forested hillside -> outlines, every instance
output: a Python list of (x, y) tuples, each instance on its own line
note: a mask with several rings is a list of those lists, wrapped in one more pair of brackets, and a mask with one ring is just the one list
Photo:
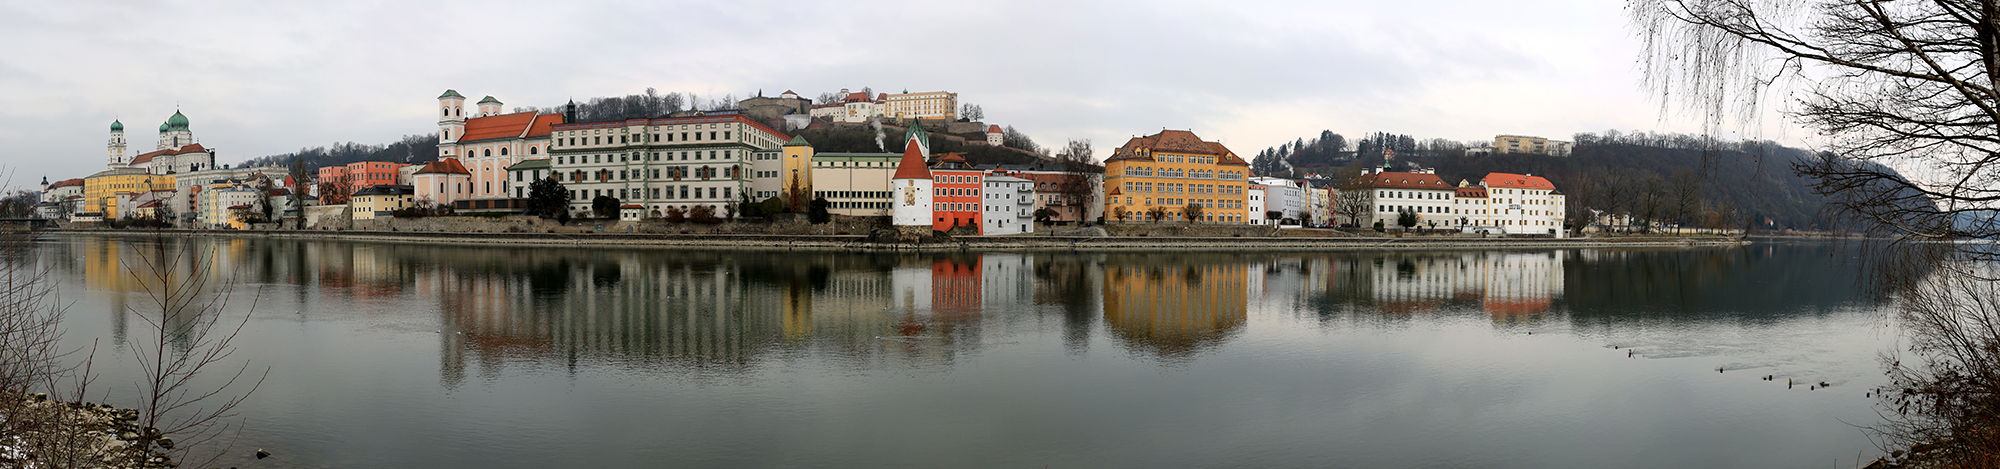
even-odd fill
[(383, 161), (412, 164), (420, 164), (434, 161), (438, 153), (436, 133), (420, 135), (409, 135), (394, 143), (379, 145), (370, 145), (351, 142), (339, 143), (321, 147), (305, 148), (292, 152), (253, 158), (244, 162), (242, 166), (288, 166), (297, 157), (308, 169), (367, 161)]
[(1434, 168), (1449, 182), (1476, 181), (1489, 172), (1532, 174), (1546, 177), (1572, 199), (1571, 207), (1585, 207), (1610, 213), (1628, 213), (1640, 218), (1682, 222), (1687, 225), (1740, 227), (1755, 221), (1761, 228), (1822, 228), (1818, 212), (1825, 199), (1811, 191), (1811, 182), (1794, 174), (1791, 164), (1811, 156), (1810, 152), (1769, 143), (1719, 144), (1726, 149), (1676, 148), (1602, 139), (1578, 143), (1570, 157), (1560, 157), (1534, 154), (1452, 155), (1412, 159), (1415, 163)]
[(1546, 176), (1572, 199), (1571, 206), (1683, 224), (1741, 226), (1754, 221), (1767, 228), (1823, 228), (1817, 213), (1826, 200), (1811, 190), (1811, 182), (1793, 173), (1792, 164), (1812, 156), (1808, 151), (1766, 142), (1716, 142), (1695, 135), (1636, 132), (1614, 132), (1576, 134), (1572, 155), (1565, 157), (1531, 154), (1468, 154), (1467, 149), (1491, 146), (1489, 142), (1457, 142), (1378, 132), (1354, 141), (1327, 130), (1311, 140), (1303, 138), (1260, 151), (1253, 161), (1253, 172), (1264, 175), (1331, 178), (1384, 164), (1384, 150), (1394, 150), (1395, 158), (1389, 162), (1397, 171), (1415, 167), (1432, 168), (1448, 182), (1476, 182), (1487, 173), (1500, 172)]

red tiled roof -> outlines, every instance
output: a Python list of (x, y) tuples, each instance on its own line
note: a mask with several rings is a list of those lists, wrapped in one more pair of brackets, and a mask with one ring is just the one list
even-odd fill
[(1521, 189), (1554, 190), (1554, 186), (1546, 178), (1507, 173), (1490, 173), (1482, 180), (1488, 188), (1506, 188)]
[[(1114, 156), (1109, 160), (1153, 160), (1151, 154), (1158, 152), (1165, 152), (1217, 156), (1219, 165), (1229, 165), (1248, 166), (1248, 163), (1237, 157), (1221, 143), (1204, 141), (1190, 131), (1180, 130), (1166, 130), (1157, 134), (1143, 137), (1134, 137), (1114, 152)], [(1141, 149), (1145, 150), (1141, 156)]]
[(863, 102), (870, 101), (870, 97), (866, 93), (854, 92), (856, 93), (851, 93), (842, 100), (845, 102)]
[(991, 133), (999, 133), (1003, 132), (999, 126), (995, 125), (990, 125), (986, 132)]
[(438, 173), (451, 174), (471, 174), (468, 170), (454, 158), (444, 158), (425, 165), (422, 169), (418, 170), (413, 174), (434, 174)]
[(134, 157), (130, 164), (140, 164), (150, 162), (154, 157), (162, 155), (173, 155), (186, 153), (207, 152), (206, 148), (199, 144), (191, 144), (175, 149), (159, 150), (138, 155)]
[(464, 134), (456, 141), (465, 142), (504, 138), (520, 138), (544, 136), (548, 135), (552, 125), (561, 123), (562, 117), (558, 114), (538, 114), (532, 111), (474, 118), (466, 120)]
[(49, 189), (54, 189), (71, 186), (84, 186), (85, 180), (81, 178), (75, 178), (57, 182), (51, 185)]
[(1424, 174), (1401, 172), (1384, 172), (1364, 176), (1370, 187), (1381, 187), (1444, 190), (1452, 190), (1457, 188), (1446, 183), (1434, 174)]
[(906, 143), (905, 152), (897, 167), (892, 179), (931, 179), (931, 173), (925, 163), (921, 148), (915, 139), (909, 139)]
[(564, 119), (563, 115), (559, 114), (543, 114), (537, 116), (533, 123), (530, 124), (526, 138), (545, 137), (551, 133), (554, 125), (563, 123)]
[(141, 204), (136, 208), (148, 208), (157, 207), (163, 204), (159, 200), (154, 200)]
[(1457, 187), (1455, 196), (1461, 198), (1489, 198), (1488, 193), (1486, 188), (1474, 186), (1470, 187)]
[(135, 156), (132, 160), (130, 164), (139, 164), (148, 162), (155, 156), (165, 154), (171, 154), (172, 150), (159, 150), (157, 151), (145, 153)]

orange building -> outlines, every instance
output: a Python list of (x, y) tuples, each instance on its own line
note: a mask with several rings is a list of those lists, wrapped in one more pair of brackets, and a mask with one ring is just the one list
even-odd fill
[(979, 235), (983, 226), (981, 217), (982, 201), (983, 173), (956, 154), (946, 154), (930, 167), (934, 191), (933, 204), (934, 230), (948, 231), (955, 227), (969, 226)]
[(318, 180), (322, 204), (336, 204), (345, 203), (346, 198), (359, 190), (378, 185), (408, 185), (409, 181), (400, 181), (400, 169), (409, 165), (400, 163), (368, 161), (354, 163), (343, 166), (331, 166), (319, 168)]

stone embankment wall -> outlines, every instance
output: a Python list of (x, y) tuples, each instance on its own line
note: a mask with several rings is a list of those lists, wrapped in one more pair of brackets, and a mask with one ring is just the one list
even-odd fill
[(427, 232), (411, 230), (382, 231), (364, 230), (279, 230), (257, 231), (205, 230), (46, 230), (51, 236), (71, 233), (118, 236), (151, 236), (159, 232), (167, 235), (352, 240), (357, 241), (463, 245), (467, 244), (619, 247), (623, 248), (878, 251), (1261, 251), (1297, 252), (1310, 251), (1538, 249), (1617, 247), (1677, 247), (1742, 245), (1748, 242), (1733, 238), (1571, 238), (1563, 239), (1457, 238), (1168, 237), (1028, 236), (960, 237), (929, 240), (919, 244), (872, 242), (865, 235), (775, 234), (681, 234), (602, 232), (581, 232), (565, 226), (556, 232)]

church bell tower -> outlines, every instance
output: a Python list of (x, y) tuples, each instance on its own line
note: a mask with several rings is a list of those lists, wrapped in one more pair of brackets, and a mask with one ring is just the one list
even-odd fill
[(124, 135), (124, 128), (123, 123), (115, 119), (110, 126), (110, 132), (107, 147), (108, 154), (107, 167), (112, 169), (124, 167), (129, 163), (126, 161), (127, 145)]

